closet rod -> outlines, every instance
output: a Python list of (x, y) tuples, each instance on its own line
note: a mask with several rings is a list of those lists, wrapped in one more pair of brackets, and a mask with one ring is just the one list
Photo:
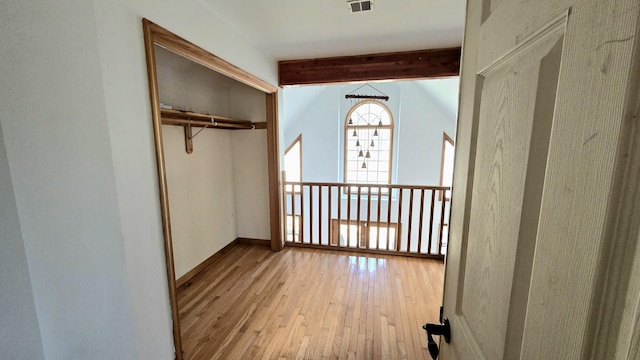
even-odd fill
[(168, 118), (162, 117), (162, 124), (169, 125), (187, 126), (198, 127), (206, 127), (225, 129), (251, 129), (256, 128), (254, 124), (250, 122), (237, 123), (235, 122), (229, 122), (221, 120), (208, 121), (198, 120), (190, 120), (182, 119)]

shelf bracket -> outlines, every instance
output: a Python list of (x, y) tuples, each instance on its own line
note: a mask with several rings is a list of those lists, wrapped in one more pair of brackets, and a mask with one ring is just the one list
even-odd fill
[[(193, 139), (205, 129), (207, 129), (209, 125), (206, 125), (200, 129), (197, 133), (191, 136), (191, 139)], [(215, 122), (212, 124), (215, 126), (217, 126), (217, 123)], [(191, 126), (190, 124), (189, 126)]]
[(193, 151), (193, 141), (191, 125), (189, 123), (188, 125), (184, 125), (185, 141), (185, 150), (187, 154), (191, 154)]
[[(188, 125), (183, 125), (185, 134), (185, 150), (187, 154), (191, 154), (193, 151), (193, 139), (204, 130), (208, 128), (209, 125), (206, 125), (200, 129), (197, 133), (193, 134), (192, 133), (192, 128), (191, 124), (186, 124)], [(214, 127), (217, 126), (217, 122), (212, 118), (211, 120)]]

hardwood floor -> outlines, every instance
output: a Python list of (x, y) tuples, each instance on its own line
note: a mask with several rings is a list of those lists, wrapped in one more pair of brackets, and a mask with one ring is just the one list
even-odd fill
[(443, 275), (443, 263), (437, 260), (361, 254), (297, 248), (286, 248), (278, 254), (263, 246), (238, 244), (209, 268), (192, 280), (191, 285), (178, 292), (185, 358), (189, 360), (216, 359), (429, 359), (423, 323), (437, 322), (442, 297)]

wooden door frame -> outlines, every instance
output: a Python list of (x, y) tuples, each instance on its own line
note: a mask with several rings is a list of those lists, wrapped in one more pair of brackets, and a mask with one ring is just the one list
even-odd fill
[(271, 247), (275, 252), (282, 249), (281, 223), (280, 164), (278, 134), (278, 98), (277, 92), (278, 88), (218, 57), (146, 19), (142, 19), (152, 117), (158, 175), (159, 193), (166, 261), (166, 269), (168, 278), (169, 294), (172, 316), (175, 356), (176, 360), (183, 360), (182, 343), (179, 318), (173, 249), (170, 222), (170, 214), (161, 120), (156, 61), (154, 45), (158, 45), (199, 64), (265, 93), (266, 105), (268, 169)]

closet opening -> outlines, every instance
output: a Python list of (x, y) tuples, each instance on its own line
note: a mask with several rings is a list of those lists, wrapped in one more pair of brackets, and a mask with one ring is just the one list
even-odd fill
[(269, 246), (274, 252), (282, 249), (280, 168), (278, 141), (277, 88), (272, 85), (195, 45), (144, 18), (143, 25), (157, 165), (160, 201), (176, 359), (183, 360), (182, 341), (177, 294), (178, 286), (188, 286), (190, 279), (209, 265), (219, 255), (238, 242), (260, 243)]

